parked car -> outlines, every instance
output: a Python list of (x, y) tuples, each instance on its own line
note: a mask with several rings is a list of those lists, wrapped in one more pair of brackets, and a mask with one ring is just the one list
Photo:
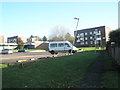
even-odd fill
[(28, 51), (24, 49), (22, 50), (18, 50), (18, 52), (26, 52)]
[(12, 54), (13, 53), (12, 49), (4, 49), (0, 52), (3, 54)]
[(61, 51), (66, 52), (72, 53), (70, 52), (74, 53), (78, 51), (79, 50), (68, 41), (57, 41), (55, 42), (49, 42), (49, 52), (52, 54), (57, 54), (59, 52), (63, 52)]

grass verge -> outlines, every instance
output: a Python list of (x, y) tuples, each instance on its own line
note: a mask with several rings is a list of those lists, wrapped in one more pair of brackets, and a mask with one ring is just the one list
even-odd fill
[(71, 87), (79, 82), (83, 77), (89, 68), (89, 67), (95, 60), (99, 54), (99, 52), (96, 53), (96, 54), (93, 52), (82, 52), (84, 53), (80, 53), (70, 56), (66, 56), (55, 58), (51, 58), (43, 60), (42, 62), (36, 63), (24, 68), (20, 68), (19, 66), (14, 66), (3, 68), (2, 73), (3, 74), (2, 81), (3, 88), (67, 88)]
[(101, 47), (96, 47), (98, 48), (94, 47), (81, 47), (77, 49), (83, 49), (81, 50), (86, 51), (97, 50), (101, 50)]

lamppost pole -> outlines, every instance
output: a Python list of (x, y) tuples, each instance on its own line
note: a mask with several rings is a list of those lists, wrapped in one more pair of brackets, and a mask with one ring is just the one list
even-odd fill
[(98, 35), (96, 35), (98, 31), (99, 30), (95, 29), (94, 41), (95, 45), (95, 52), (96, 54), (96, 49), (97, 39), (96, 41), (97, 37), (96, 36)]
[[(75, 37), (73, 42), (73, 46), (75, 44), (75, 40), (77, 33), (77, 31), (76, 31), (75, 31), (74, 35)], [(77, 30), (77, 29), (79, 22), (79, 18), (75, 18), (77, 17), (73, 18), (78, 21), (77, 22), (76, 29)]]

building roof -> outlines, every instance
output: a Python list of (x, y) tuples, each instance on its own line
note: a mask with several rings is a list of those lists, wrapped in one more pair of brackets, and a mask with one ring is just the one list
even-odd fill
[[(81, 31), (93, 29), (105, 27), (107, 26), (98, 26), (99, 27), (88, 28), (79, 30), (75, 30), (77, 31)], [(109, 27), (107, 27), (107, 28), (108, 28)], [(74, 32), (75, 32), (76, 31), (74, 31)]]

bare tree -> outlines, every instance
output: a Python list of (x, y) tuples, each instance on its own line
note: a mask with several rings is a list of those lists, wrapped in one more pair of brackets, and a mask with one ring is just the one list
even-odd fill
[(73, 42), (74, 38), (74, 37), (70, 35), (69, 31), (70, 30), (62, 26), (57, 26), (53, 28), (49, 37), (49, 41), (68, 41)]
[(74, 37), (69, 33), (68, 32), (65, 36), (65, 40), (68, 41), (70, 41), (72, 44), (74, 40)]
[(24, 43), (22, 39), (20, 38), (18, 38), (18, 47), (16, 48), (21, 49), (25, 48), (24, 47)]
[(50, 33), (49, 39), (55, 41), (60, 41), (64, 40), (64, 37), (66, 33), (67, 33), (66, 28), (65, 28), (62, 26), (58, 26), (54, 27), (51, 31), (51, 35)]

